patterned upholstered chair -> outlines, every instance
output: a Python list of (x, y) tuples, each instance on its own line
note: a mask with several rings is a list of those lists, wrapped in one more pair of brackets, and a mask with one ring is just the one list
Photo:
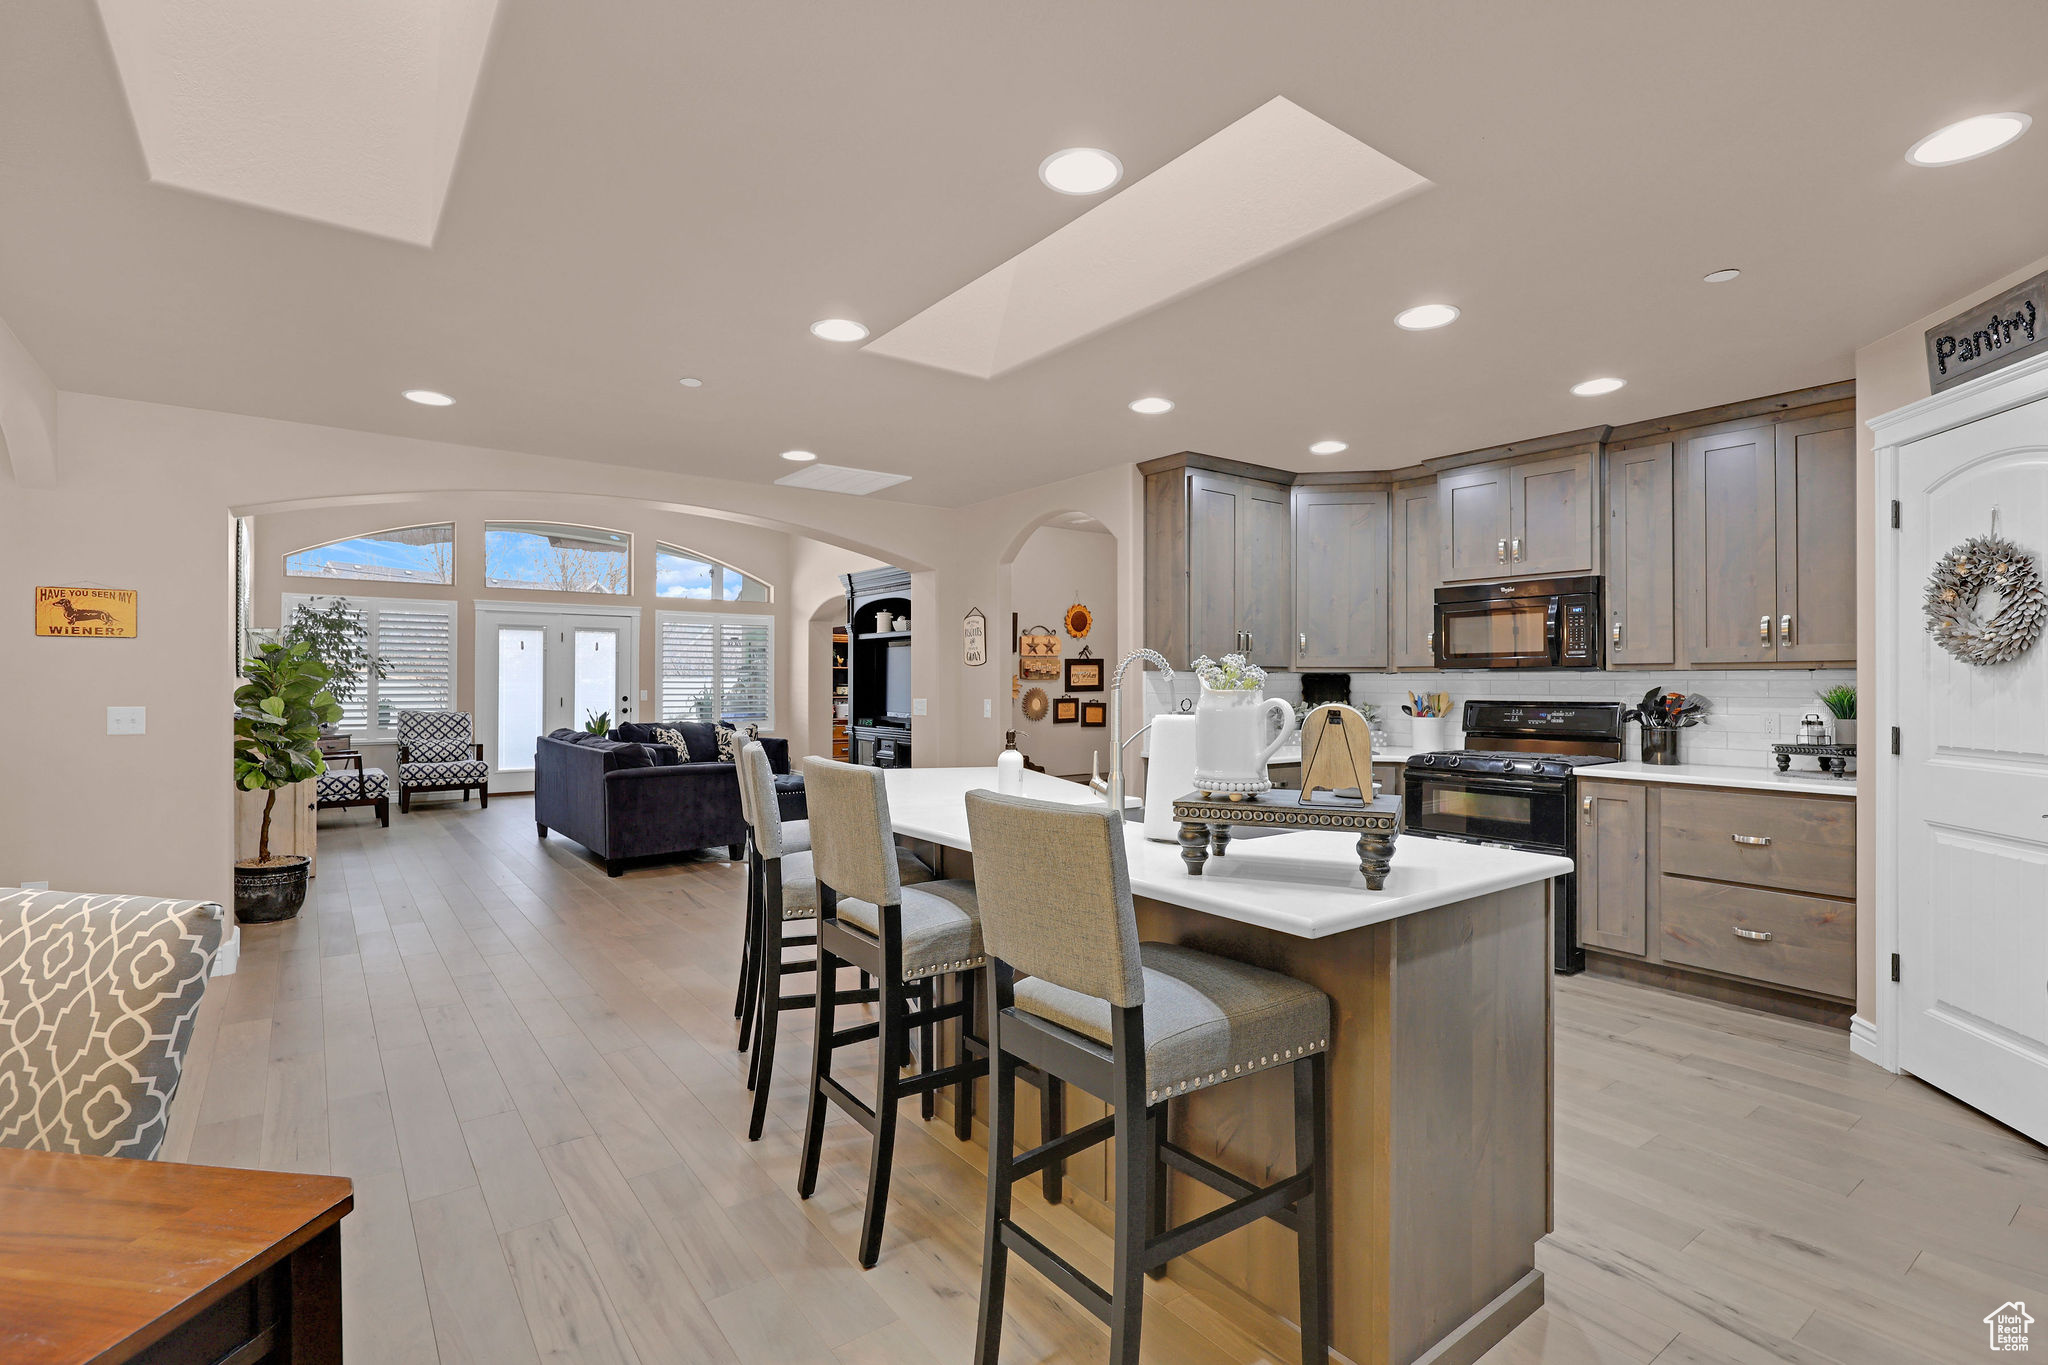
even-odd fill
[(319, 775), (316, 782), (316, 804), (319, 809), (340, 809), (369, 806), (373, 808), (381, 826), (389, 827), (389, 780), (381, 769), (364, 767), (361, 754), (350, 755), (352, 767), (330, 767)]
[(471, 789), (479, 791), (481, 808), (487, 808), (489, 766), (483, 757), (483, 746), (474, 739), (472, 718), (469, 713), (401, 710), (398, 716), (398, 776), (401, 813), (409, 813), (411, 797), (415, 792), (459, 790), (465, 802)]
[(222, 906), (205, 902), (50, 891), (0, 891), (0, 1147), (150, 1159), (161, 1149), (197, 1012), (226, 925)]
[[(1181, 945), (1138, 942), (1122, 816), (1108, 811), (971, 790), (966, 798), (989, 978), (989, 1164), (976, 1361), (998, 1359), (1008, 1256), (1013, 1251), (1108, 1323), (1114, 1365), (1138, 1363), (1145, 1274), (1162, 1275), (1170, 1260), (1263, 1216), (1297, 1232), (1302, 1361), (1327, 1363), (1331, 1316), (1331, 1202), (1327, 1060), (1332, 1003), (1321, 990), (1288, 976)], [(1262, 1188), (1167, 1140), (1169, 1099), (1283, 1065), (1292, 1072), (1296, 1172)], [(1011, 1220), (1011, 1185), (1053, 1158), (1114, 1138), (1114, 1280), (1102, 1287)], [(1028, 1062), (1112, 1105), (1113, 1115), (1020, 1154), (1014, 1152), (1015, 1081)], [(1216, 1191), (1229, 1201), (1173, 1229), (1165, 1196), (1169, 1166)], [(1049, 870), (1058, 894), (1046, 894)]]

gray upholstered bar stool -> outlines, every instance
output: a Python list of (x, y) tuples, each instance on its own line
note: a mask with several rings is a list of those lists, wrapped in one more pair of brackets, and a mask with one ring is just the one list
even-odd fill
[[(991, 1007), (988, 1196), (976, 1365), (997, 1365), (1009, 1253), (1013, 1251), (1109, 1324), (1114, 1365), (1135, 1365), (1139, 1358), (1144, 1275), (1257, 1218), (1270, 1217), (1297, 1232), (1304, 1365), (1326, 1365), (1330, 1327), (1331, 1196), (1328, 1170), (1326, 1053), (1332, 1007), (1321, 990), (1287, 976), (1178, 945), (1138, 942), (1120, 813), (974, 791), (966, 799), (989, 965)], [(1297, 1173), (1261, 1189), (1166, 1140), (1169, 1098), (1280, 1065), (1293, 1067)], [(1114, 1282), (1102, 1288), (1010, 1220), (1013, 1182), (1112, 1136), (1115, 1142)], [(1034, 1065), (1107, 1101), (1114, 1113), (1013, 1157), (1015, 1081), (1020, 1064)], [(1169, 1165), (1227, 1196), (1231, 1202), (1169, 1231), (1165, 1195)], [(1059, 894), (1045, 894), (1049, 868)]]
[[(819, 964), (813, 1065), (798, 1191), (806, 1200), (815, 1192), (827, 1105), (836, 1103), (874, 1136), (858, 1261), (866, 1269), (877, 1263), (892, 1169), (898, 1101), (913, 1094), (925, 1098), (946, 1085), (955, 1086), (955, 1132), (964, 1139), (971, 1133), (972, 1083), (987, 1071), (978, 1039), (971, 1038), (973, 973), (984, 965), (975, 889), (970, 881), (944, 880), (905, 885), (901, 877), (883, 771), (812, 756), (803, 760), (817, 891), (817, 959)], [(840, 1030), (834, 1008), (850, 995), (828, 987), (841, 965), (857, 966), (875, 978), (878, 1020)], [(878, 1041), (874, 1106), (862, 1102), (832, 1075), (834, 1050), (870, 1040)], [(937, 1067), (929, 1041), (933, 1024), (961, 1019), (953, 1065)], [(961, 974), (961, 998), (935, 1005), (930, 988), (934, 977)], [(922, 1036), (919, 1071), (908, 1077), (901, 1075), (913, 1029)]]
[[(816, 958), (785, 960), (785, 948), (815, 945), (813, 934), (787, 935), (790, 922), (816, 921), (819, 891), (811, 860), (809, 821), (781, 821), (770, 762), (762, 745), (749, 742), (739, 753), (738, 770), (743, 816), (748, 827), (748, 920), (742, 990), (748, 991), (740, 1047), (747, 1048), (747, 1021), (754, 1021), (754, 1035), (747, 1082), (754, 1093), (748, 1138), (761, 1138), (773, 1072), (779, 1013), (815, 1007), (815, 994), (783, 995), (781, 977), (816, 971)], [(903, 885), (932, 881), (934, 872), (907, 850), (897, 850), (897, 872)], [(841, 1000), (867, 1002), (876, 1000), (863, 978), (862, 991)]]

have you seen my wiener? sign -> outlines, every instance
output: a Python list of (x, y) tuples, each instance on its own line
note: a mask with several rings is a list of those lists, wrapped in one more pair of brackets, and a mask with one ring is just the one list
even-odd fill
[(89, 587), (36, 587), (35, 592), (34, 617), (35, 635), (112, 638), (136, 638), (138, 631), (138, 590)]

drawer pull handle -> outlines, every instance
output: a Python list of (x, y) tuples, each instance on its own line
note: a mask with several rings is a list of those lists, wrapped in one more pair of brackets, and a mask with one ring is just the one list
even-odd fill
[(1754, 941), (1764, 942), (1772, 940), (1771, 932), (1758, 931), (1735, 927), (1732, 932), (1739, 938)]
[(1735, 844), (1750, 846), (1769, 846), (1773, 840), (1768, 836), (1762, 836), (1735, 834), (1730, 836)]

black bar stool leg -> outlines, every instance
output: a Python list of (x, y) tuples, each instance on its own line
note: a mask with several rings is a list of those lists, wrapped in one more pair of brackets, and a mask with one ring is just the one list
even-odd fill
[[(838, 960), (826, 948), (821, 935), (817, 950), (817, 980), (813, 1066), (798, 1184), (799, 1197), (808, 1200), (815, 1192), (819, 1168), (823, 1133), (829, 1102), (823, 1083), (831, 1074)], [(829, 911), (828, 890), (820, 888), (820, 921)]]
[[(1040, 1143), (1065, 1134), (1065, 1082), (1048, 1071), (1040, 1071)], [(1056, 1205), (1063, 1202), (1064, 1159), (1047, 1164), (1042, 1174), (1042, 1188), (1045, 1202)]]
[[(976, 1022), (976, 984), (979, 974), (966, 971), (957, 977), (963, 1009), (956, 1027), (955, 1063), (964, 1067), (970, 1062), (968, 1040)], [(954, 1133), (957, 1140), (964, 1142), (971, 1141), (974, 1100), (974, 1079), (970, 1077), (957, 1083), (954, 1088)]]
[(1327, 1365), (1331, 1326), (1332, 1196), (1327, 1154), (1328, 1112), (1327, 1053), (1318, 1052), (1294, 1064), (1296, 1170), (1314, 1170), (1312, 1193), (1295, 1204), (1299, 1228), (1299, 1263), (1303, 1365)]
[[(918, 1070), (937, 1070), (938, 1066), (933, 1049), (934, 1039), (934, 1026), (928, 1021), (918, 1027)], [(936, 978), (926, 977), (918, 983), (917, 998), (920, 1012), (928, 1015), (937, 997), (935, 986)], [(935, 1093), (927, 1088), (920, 1095), (920, 1118), (929, 1123), (935, 1112)]]
[(748, 990), (752, 955), (754, 919), (757, 905), (757, 891), (751, 851), (745, 864), (747, 878), (745, 900), (743, 941), (740, 968), (740, 984), (735, 996), (733, 1015), (735, 1019), (741, 1018)]
[[(1117, 1076), (1121, 1092), (1115, 1104), (1114, 1167), (1116, 1186), (1114, 1216), (1115, 1240), (1113, 1278), (1108, 1287), (1112, 1295), (1110, 1365), (1139, 1365), (1144, 1295), (1144, 1243), (1153, 1224), (1150, 1193), (1156, 1156), (1151, 1147), (1151, 1129), (1144, 1087), (1145, 1070), (1143, 1045), (1118, 1036), (1116, 1050), (1119, 1061)], [(1135, 1066), (1121, 1061), (1136, 1056)]]
[(737, 1050), (746, 1051), (753, 1041), (759, 992), (758, 981), (764, 970), (765, 951), (760, 929), (760, 912), (763, 899), (761, 886), (762, 874), (758, 867), (749, 867), (749, 892), (750, 912), (747, 917), (742, 988), (742, 1002)]
[(1014, 1150), (1014, 1129), (1016, 1061), (1002, 1053), (997, 1041), (1000, 988), (994, 981), (995, 966), (991, 965), (989, 1044), (988, 1181), (984, 1229), (984, 1251), (974, 1365), (998, 1365), (1007, 1275), (1008, 1250), (999, 1231), (1010, 1216), (1012, 1183), (1010, 1166)]
[[(900, 1079), (899, 1060), (909, 1042), (909, 1030), (903, 1019), (908, 1002), (902, 991), (900, 961), (885, 962), (880, 984), (880, 1035), (877, 1041), (876, 1109), (866, 1201), (857, 1260), (863, 1269), (871, 1269), (878, 1261), (893, 1167)], [(898, 957), (885, 948), (885, 957)], [(884, 907), (887, 916), (895, 907)]]
[(772, 1084), (782, 994), (782, 922), (769, 919), (769, 906), (781, 904), (781, 877), (779, 860), (773, 873), (764, 870), (760, 908), (756, 918), (757, 944), (762, 966), (757, 975), (757, 1029), (751, 1071), (753, 1098), (748, 1135), (750, 1141), (759, 1141), (765, 1125), (765, 1115)]
[[(1163, 1236), (1169, 1225), (1169, 1208), (1168, 1195), (1170, 1180), (1162, 1149), (1168, 1135), (1169, 1123), (1168, 1102), (1163, 1100), (1148, 1109), (1146, 1117), (1147, 1143), (1152, 1155), (1153, 1188), (1150, 1204), (1150, 1223), (1148, 1236)], [(1155, 1280), (1164, 1280), (1169, 1261), (1162, 1261), (1148, 1269), (1147, 1274)]]

